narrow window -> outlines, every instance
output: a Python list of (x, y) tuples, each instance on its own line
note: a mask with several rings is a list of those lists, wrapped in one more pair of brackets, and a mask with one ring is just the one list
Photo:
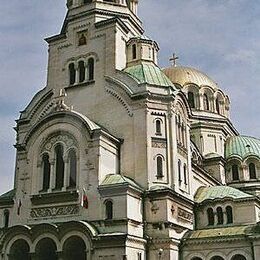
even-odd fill
[(249, 166), (249, 171), (250, 179), (256, 179), (256, 168), (254, 163), (250, 163)]
[(218, 223), (217, 221), (218, 225), (219, 225), (223, 224), (224, 220), (223, 219), (223, 212), (221, 207), (218, 207), (217, 210), (217, 219)]
[(219, 100), (217, 97), (216, 102), (216, 110), (219, 115), (220, 113), (220, 109)]
[(5, 210), (4, 213), (4, 227), (7, 228), (9, 227), (9, 217), (10, 213), (9, 210)]
[(85, 66), (84, 61), (80, 61), (78, 65), (79, 65), (79, 82), (82, 83), (85, 79)]
[(42, 189), (43, 191), (47, 191), (49, 189), (50, 185), (50, 167), (49, 156), (48, 154), (44, 154), (42, 158), (43, 164), (43, 182)]
[(105, 203), (106, 215), (106, 219), (109, 220), (113, 219), (113, 205), (112, 201), (108, 201)]
[(160, 156), (158, 156), (156, 160), (157, 160), (157, 178), (162, 178), (163, 176), (163, 158)]
[(195, 108), (195, 104), (194, 93), (190, 91), (188, 93), (188, 102), (191, 108)]
[(136, 59), (137, 57), (137, 51), (136, 44), (133, 44), (132, 49), (132, 59)]
[(142, 253), (138, 252), (138, 260), (142, 260)]
[(77, 170), (77, 163), (76, 152), (73, 150), (72, 149), (69, 153), (69, 157), (68, 155), (69, 161), (69, 167), (70, 173), (69, 186), (72, 187), (76, 187)]
[(181, 170), (181, 162), (179, 159), (178, 164), (178, 175), (179, 183), (183, 182), (182, 181)]
[(94, 60), (93, 58), (89, 58), (88, 63), (88, 80), (90, 81), (94, 80)]
[(187, 167), (185, 163), (183, 168), (184, 178), (184, 184), (187, 185), (188, 184), (187, 181)]
[(55, 149), (56, 161), (56, 181), (55, 188), (57, 189), (61, 189), (63, 187), (64, 181), (64, 168), (63, 151), (63, 147), (61, 145), (57, 145)]
[(212, 208), (208, 208), (207, 210), (208, 222), (209, 227), (210, 226), (214, 225), (214, 213)]
[(234, 164), (233, 166), (232, 164), (232, 177), (234, 181), (240, 180), (239, 179), (239, 174), (238, 165)]
[(203, 100), (204, 110), (210, 111), (209, 110), (209, 102), (207, 94), (204, 94), (203, 96)]
[(75, 82), (76, 72), (74, 63), (70, 63), (72, 64), (69, 64), (69, 71), (70, 81), (70, 85), (73, 85)]
[(233, 216), (232, 207), (231, 206), (227, 206), (226, 208), (227, 220), (227, 224), (229, 224), (233, 223)]
[(156, 135), (161, 135), (162, 134), (161, 123), (161, 122), (158, 118), (155, 122), (156, 126)]

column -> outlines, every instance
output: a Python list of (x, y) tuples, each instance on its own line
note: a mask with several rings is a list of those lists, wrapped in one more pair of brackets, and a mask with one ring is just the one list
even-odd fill
[(69, 185), (69, 161), (67, 157), (64, 161), (64, 181), (62, 190), (65, 191), (66, 191), (66, 189)]
[(56, 183), (55, 176), (55, 160), (54, 160), (50, 161), (51, 168), (50, 171), (50, 186), (48, 192), (52, 192), (52, 189), (56, 188), (55, 187), (55, 181)]
[(88, 63), (86, 62), (84, 62), (85, 68), (85, 82), (89, 81), (89, 77), (88, 73), (89, 73), (88, 67)]
[(76, 71), (75, 80), (75, 84), (78, 84), (79, 82), (79, 67), (77, 62), (75, 65), (75, 73)]

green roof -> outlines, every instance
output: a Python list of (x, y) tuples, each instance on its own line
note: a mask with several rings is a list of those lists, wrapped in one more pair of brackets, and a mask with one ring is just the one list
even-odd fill
[(159, 86), (173, 86), (172, 82), (168, 79), (166, 75), (162, 72), (160, 68), (153, 63), (147, 63), (143, 62), (140, 64), (129, 67), (123, 70), (130, 75), (132, 77), (140, 84), (146, 83), (147, 84)]
[(227, 186), (215, 186), (213, 187), (200, 187), (197, 192), (195, 196), (195, 202), (200, 203), (201, 203), (207, 200), (213, 200), (226, 198), (237, 199), (249, 198), (254, 197), (237, 189)]
[(244, 159), (248, 156), (252, 155), (260, 158), (260, 139), (254, 138), (255, 137), (241, 136), (234, 136), (227, 139), (225, 150), (225, 158), (228, 159), (232, 157), (238, 157), (243, 160)]
[(135, 181), (125, 176), (118, 174), (108, 174), (103, 181), (102, 180), (101, 186), (112, 185), (124, 184), (128, 184), (136, 188), (141, 189), (142, 189)]
[(257, 233), (254, 225), (250, 225), (246, 226), (236, 226), (230, 227), (214, 228), (198, 230), (188, 232), (188, 233), (186, 236), (186, 238), (190, 239), (207, 238), (226, 237), (246, 235), (247, 234)]
[(5, 193), (0, 196), (0, 205), (12, 204), (14, 203), (13, 199), (15, 195), (15, 190), (13, 190), (15, 189), (11, 190)]

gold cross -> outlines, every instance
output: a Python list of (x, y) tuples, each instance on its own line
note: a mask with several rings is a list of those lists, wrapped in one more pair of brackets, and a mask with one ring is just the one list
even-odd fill
[(172, 62), (172, 66), (176, 67), (177, 63), (177, 59), (178, 61), (179, 57), (175, 55), (177, 54), (173, 53), (173, 55), (170, 59), (170, 62)]

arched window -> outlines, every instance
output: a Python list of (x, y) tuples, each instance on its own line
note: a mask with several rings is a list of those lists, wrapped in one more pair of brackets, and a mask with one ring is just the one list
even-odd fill
[(86, 45), (86, 41), (87, 43), (86, 38), (84, 34), (81, 34), (80, 38), (79, 36), (79, 40), (78, 44), (79, 46)]
[(9, 227), (9, 218), (10, 214), (9, 210), (4, 210), (4, 227), (7, 228)]
[(113, 219), (113, 202), (111, 201), (106, 201), (105, 204), (106, 215), (106, 219), (109, 220)]
[(227, 224), (229, 224), (233, 223), (233, 216), (232, 207), (231, 206), (227, 206), (226, 209), (227, 220)]
[(69, 73), (70, 81), (70, 85), (73, 85), (75, 83), (76, 77), (76, 72), (74, 63), (70, 63), (69, 66)]
[(156, 128), (156, 135), (161, 135), (162, 134), (161, 123), (161, 122), (158, 118), (155, 122)]
[(163, 158), (161, 156), (157, 156), (156, 162), (157, 164), (157, 178), (162, 178), (163, 176)]
[(72, 236), (65, 241), (63, 248), (63, 252), (64, 254), (63, 259), (66, 260), (70, 260), (74, 259), (81, 260), (86, 260), (86, 245), (83, 239), (77, 236)]
[(69, 153), (68, 157), (69, 161), (69, 167), (70, 173), (69, 186), (72, 187), (76, 187), (77, 170), (77, 163), (76, 152), (73, 150), (72, 149)]
[(210, 111), (209, 110), (209, 102), (207, 94), (204, 94), (203, 96), (203, 100), (204, 110)]
[(239, 180), (239, 174), (238, 165), (237, 164), (233, 164), (232, 167), (232, 179), (235, 181)]
[(208, 224), (210, 226), (214, 225), (214, 213), (212, 208), (208, 208), (207, 210)]
[(249, 171), (250, 179), (256, 179), (256, 168), (254, 163), (250, 163), (249, 166)]
[(178, 160), (178, 179), (180, 184), (182, 182), (181, 169), (181, 162), (182, 161)]
[(50, 167), (49, 156), (48, 154), (44, 154), (42, 158), (43, 168), (43, 180), (42, 189), (43, 191), (47, 191), (50, 187)]
[(56, 250), (57, 252), (57, 247), (55, 243), (52, 239), (48, 238), (42, 238), (37, 244), (35, 250), (35, 252), (38, 258), (36, 259), (47, 260), (55, 260), (59, 259), (57, 257)]
[(90, 81), (94, 80), (94, 60), (93, 58), (89, 58), (88, 61), (88, 80)]
[(137, 49), (136, 44), (133, 44), (132, 49), (132, 59), (136, 59), (137, 57)]
[(187, 179), (187, 167), (185, 163), (183, 167), (184, 180), (184, 184), (187, 185), (188, 184)]
[(223, 215), (223, 211), (221, 207), (218, 207), (217, 210), (217, 223), (218, 225), (222, 225), (224, 222)]
[(56, 166), (56, 181), (55, 188), (57, 189), (61, 189), (63, 187), (64, 181), (64, 167), (63, 152), (63, 148), (60, 144), (55, 147)]
[(84, 61), (79, 61), (78, 67), (79, 69), (79, 82), (81, 83), (85, 81), (85, 66)]
[(220, 113), (220, 107), (219, 100), (217, 97), (216, 102), (216, 110), (219, 115)]
[(246, 260), (246, 256), (245, 258), (244, 256), (240, 254), (238, 254), (234, 255), (231, 259), (232, 260)]
[(29, 253), (30, 249), (28, 244), (25, 240), (21, 239), (17, 239), (12, 245), (10, 249), (10, 251), (8, 259), (13, 260), (28, 260), (30, 259), (30, 255)]
[(188, 102), (191, 108), (195, 108), (195, 102), (194, 93), (190, 91), (188, 93)]

